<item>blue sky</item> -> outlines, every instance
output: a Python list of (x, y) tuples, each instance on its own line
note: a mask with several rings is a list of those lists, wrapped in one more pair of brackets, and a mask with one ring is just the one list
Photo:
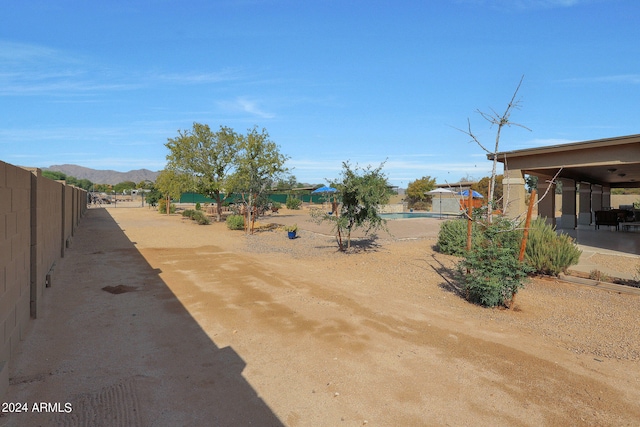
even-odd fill
[(511, 127), (502, 132), (501, 151), (640, 133), (638, 122), (640, 105), (640, 3), (635, 0), (307, 0), (145, 0), (75, 1), (61, 0), (0, 0), (0, 160), (13, 164), (40, 167), (66, 163), (122, 171), (143, 168), (159, 170), (165, 166), (166, 140), (199, 121), (216, 129), (223, 124), (243, 133), (255, 125), (265, 129), (290, 159), (288, 165), (299, 182), (320, 183), (339, 176), (342, 162), (374, 167), (387, 160), (383, 169), (392, 184), (402, 186), (427, 174), (441, 183), (488, 176), (492, 167), (484, 152), (456, 127), (466, 129), (468, 120), (481, 141), (492, 147), (496, 132), (475, 110), (503, 112), (522, 75), (521, 108), (513, 113), (512, 120), (532, 130)]

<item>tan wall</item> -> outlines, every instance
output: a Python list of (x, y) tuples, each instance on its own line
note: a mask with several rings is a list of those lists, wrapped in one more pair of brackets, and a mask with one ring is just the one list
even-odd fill
[(33, 207), (33, 213), (34, 217), (32, 222), (34, 237), (32, 244), (32, 252), (35, 262), (32, 266), (32, 289), (33, 295), (31, 307), (31, 316), (36, 318), (41, 310), (42, 296), (45, 286), (46, 277), (56, 260), (63, 255), (63, 247), (61, 241), (63, 235), (62, 230), (62, 196), (64, 187), (63, 183), (42, 178), (39, 170), (34, 170), (33, 175), (33, 184), (36, 190), (37, 198)]
[(8, 364), (15, 352), (22, 335), (25, 331), (29, 321), (30, 309), (30, 202), (31, 175), (28, 171), (0, 162), (0, 397), (8, 386)]
[(65, 243), (71, 236), (81, 217), (86, 212), (86, 192), (82, 190), (42, 177), (40, 169), (27, 169), (14, 166), (0, 161), (0, 398), (4, 394), (8, 385), (8, 366), (15, 354), (19, 344), (31, 324), (31, 318), (36, 318), (41, 311), (47, 275), (57, 260), (64, 255)]
[(620, 205), (633, 205), (634, 202), (640, 202), (640, 195), (615, 195), (611, 194), (611, 204), (613, 208), (619, 208)]

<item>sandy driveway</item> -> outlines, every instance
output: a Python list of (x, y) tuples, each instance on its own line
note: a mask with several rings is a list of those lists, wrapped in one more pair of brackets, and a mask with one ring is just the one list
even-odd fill
[[(519, 293), (517, 311), (489, 310), (468, 304), (453, 292), (449, 270), (456, 261), (431, 250), (435, 242), (433, 224), (407, 237), (384, 235), (357, 254), (336, 253), (334, 240), (300, 216), (300, 238), (289, 241), (283, 232), (264, 232), (248, 237), (218, 224), (202, 227), (176, 216), (162, 216), (146, 208), (90, 209), (64, 258), (55, 269), (52, 288), (46, 290), (44, 316), (35, 322), (13, 368), (7, 401), (28, 403), (29, 413), (1, 414), (0, 426), (66, 425), (77, 426), (354, 426), (485, 425), (489, 426), (640, 425), (640, 297), (536, 279)], [(54, 412), (36, 413), (31, 410), (34, 402), (60, 403)]]

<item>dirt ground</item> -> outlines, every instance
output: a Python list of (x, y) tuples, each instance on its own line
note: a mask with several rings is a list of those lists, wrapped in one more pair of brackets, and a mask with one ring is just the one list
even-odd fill
[[(357, 240), (355, 253), (340, 254), (327, 226), (309, 223), (307, 212), (284, 212), (264, 222), (298, 222), (299, 237), (290, 241), (283, 230), (265, 231), (248, 237), (221, 224), (200, 226), (177, 215), (165, 216), (144, 208), (90, 208), (64, 258), (56, 265), (51, 287), (45, 291), (44, 315), (34, 323), (11, 369), (10, 387), (4, 402), (27, 403), (26, 413), (0, 413), (0, 426), (464, 426), (640, 426), (640, 296), (591, 288), (548, 279), (533, 279), (518, 295), (516, 310), (484, 309), (460, 299), (451, 273), (457, 260), (434, 251), (439, 220), (430, 219), (389, 222), (392, 235), (380, 232), (376, 240)], [(42, 402), (50, 404), (44, 412), (33, 411)]]

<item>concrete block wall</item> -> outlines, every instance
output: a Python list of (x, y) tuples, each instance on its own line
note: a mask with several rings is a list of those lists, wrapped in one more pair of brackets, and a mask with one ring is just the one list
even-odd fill
[(25, 336), (32, 322), (42, 310), (43, 295), (45, 291), (47, 275), (57, 260), (63, 256), (67, 243), (75, 231), (80, 219), (86, 211), (86, 191), (42, 177), (40, 169), (22, 168), (0, 161), (0, 399), (8, 386), (8, 375), (9, 365), (16, 353), (20, 342)]
[(32, 170), (33, 199), (32, 204), (32, 240), (31, 289), (32, 294), (31, 303), (31, 317), (37, 318), (42, 309), (42, 297), (45, 288), (47, 275), (57, 260), (64, 255), (64, 244), (62, 199), (65, 185), (61, 182), (42, 178), (40, 169)]
[(0, 162), (0, 371), (0, 397), (8, 385), (8, 364), (15, 354), (22, 336), (26, 331), (30, 317), (30, 280), (31, 244), (30, 237), (31, 175), (29, 171)]

